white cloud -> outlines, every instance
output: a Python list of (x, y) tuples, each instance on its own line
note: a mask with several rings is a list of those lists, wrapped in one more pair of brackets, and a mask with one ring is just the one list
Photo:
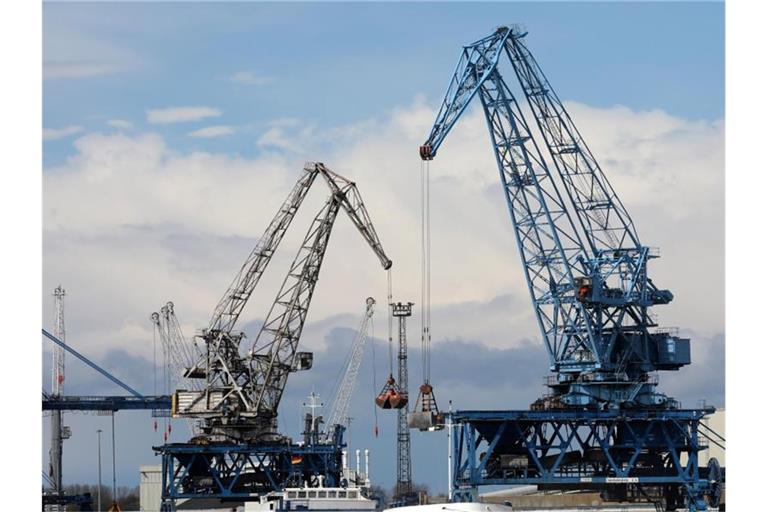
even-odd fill
[(65, 127), (56, 129), (46, 128), (43, 129), (43, 140), (56, 140), (71, 136), (84, 131), (84, 127), (77, 125), (70, 125)]
[(112, 73), (118, 70), (118, 67), (107, 63), (67, 61), (45, 61), (43, 67), (43, 75), (44, 79), (74, 78), (84, 78)]
[(133, 128), (133, 124), (128, 121), (120, 119), (111, 119), (107, 121), (108, 125), (119, 130), (128, 130)]
[(214, 108), (203, 106), (189, 106), (185, 107), (172, 107), (160, 109), (146, 110), (147, 121), (152, 124), (165, 124), (196, 121), (211, 117), (217, 117), (221, 115), (221, 111)]
[(234, 133), (234, 129), (230, 126), (222, 125), (217, 125), (215, 126), (211, 126), (199, 129), (188, 134), (188, 136), (192, 137), (201, 138), (207, 138), (218, 137)]
[[(136, 351), (151, 351), (151, 338), (144, 332), (147, 314), (167, 300), (174, 300), (188, 335), (206, 324), (213, 307), (294, 182), (305, 160), (323, 160), (335, 171), (356, 180), (384, 246), (393, 262), (395, 300), (419, 300), (419, 159), (416, 152), (432, 125), (434, 112), (419, 102), (379, 118), (321, 131), (296, 120), (273, 123), (259, 144), (272, 149), (256, 159), (204, 152), (178, 153), (157, 134), (89, 134), (75, 141), (76, 154), (63, 165), (44, 174), (44, 286), (51, 289), (61, 282), (71, 291), (71, 336), (96, 351), (125, 344), (129, 336)], [(710, 291), (723, 288), (723, 205), (724, 132), (722, 123), (690, 121), (659, 112), (637, 112), (621, 107), (603, 109), (569, 103), (569, 111), (630, 212), (646, 245), (662, 247), (662, 258), (652, 263), (654, 282), (675, 292), (675, 302), (658, 311), (662, 325), (688, 326), (708, 334), (723, 332), (723, 296)], [(432, 164), (433, 340), (460, 337), (479, 340), (502, 348), (524, 338), (538, 339), (511, 226), (481, 110), (473, 109), (457, 124)], [(323, 333), (312, 325), (337, 313), (350, 313), (352, 327), (368, 294), (382, 301), (386, 288), (385, 275), (355, 229), (341, 215), (334, 232), (314, 299), (304, 343), (310, 347), (322, 344)], [(310, 219), (325, 199), (325, 187), (315, 186), (242, 319), (260, 319), (265, 313)], [(46, 296), (46, 319), (53, 307)]]
[(55, 16), (44, 16), (43, 59), (43, 78), (47, 80), (54, 79), (73, 79), (84, 78), (127, 71), (139, 68), (143, 61), (130, 49), (115, 45), (111, 41), (92, 37), (88, 32), (65, 23)]
[[(318, 140), (318, 135), (314, 124), (305, 122), (295, 118), (280, 118), (272, 120), (268, 124), (269, 128), (257, 141), (258, 146), (265, 149), (278, 149), (296, 152), (304, 150), (306, 146), (306, 140)], [(321, 137), (327, 137), (326, 134)]]
[(275, 127), (271, 128), (260, 137), (257, 142), (258, 146), (265, 148), (271, 147), (280, 149), (291, 150), (296, 149), (293, 141), (288, 138), (282, 128)]
[(265, 85), (269, 84), (273, 82), (273, 77), (261, 75), (255, 73), (251, 71), (240, 71), (231, 75), (230, 79), (232, 81), (249, 85)]

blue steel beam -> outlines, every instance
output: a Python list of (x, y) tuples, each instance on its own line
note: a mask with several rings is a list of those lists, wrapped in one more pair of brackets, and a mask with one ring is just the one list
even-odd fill
[[(456, 501), (475, 501), (478, 486), (538, 485), (566, 489), (595, 489), (604, 491), (617, 500), (666, 500), (667, 506), (681, 508), (685, 506), (690, 511), (703, 510), (718, 503), (722, 472), (712, 461), (699, 461), (699, 451), (706, 447), (706, 441), (699, 436), (700, 420), (713, 412), (713, 408), (696, 409), (661, 409), (592, 411), (578, 410), (541, 411), (521, 410), (495, 411), (459, 411), (451, 414), (450, 421), (456, 430), (453, 439), (453, 496)], [(707, 465), (705, 473), (700, 463)]]
[(206, 444), (174, 443), (152, 448), (162, 456), (162, 486), (163, 510), (169, 510), (175, 500), (189, 498), (252, 499), (256, 495), (280, 490), (289, 486), (303, 485), (314, 478), (322, 476), (325, 485), (332, 486), (344, 485), (341, 479), (342, 440), (338, 438), (331, 443), (307, 445), (272, 443), (222, 443)]
[(65, 410), (98, 411), (139, 410), (171, 410), (171, 397), (166, 395), (161, 396), (148, 396), (139, 398), (131, 396), (63, 396), (56, 398), (44, 398), (42, 402), (42, 410)]
[(652, 419), (700, 419), (715, 412), (715, 408), (710, 406), (700, 409), (636, 409), (628, 410), (610, 409), (602, 411), (598, 410), (577, 409), (549, 410), (465, 410), (452, 413), (453, 422), (484, 422), (522, 420), (581, 420), (641, 419), (645, 420)]
[(87, 358), (66, 344), (61, 341), (44, 329), (41, 330), (43, 334), (52, 341), (63, 348), (70, 353), (117, 385), (121, 387), (137, 398), (145, 398), (140, 393)]

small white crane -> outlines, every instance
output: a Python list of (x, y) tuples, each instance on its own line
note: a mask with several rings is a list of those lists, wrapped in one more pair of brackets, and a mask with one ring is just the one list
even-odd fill
[(326, 438), (330, 440), (337, 425), (346, 425), (348, 421), (349, 406), (353, 390), (356, 384), (363, 356), (363, 352), (368, 332), (368, 328), (374, 312), (375, 300), (369, 296), (366, 300), (366, 309), (360, 321), (356, 336), (349, 353), (347, 363), (328, 416)]

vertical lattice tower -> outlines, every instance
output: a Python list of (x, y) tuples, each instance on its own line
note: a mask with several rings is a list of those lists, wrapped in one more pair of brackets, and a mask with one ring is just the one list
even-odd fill
[[(49, 475), (53, 484), (53, 491), (60, 494), (63, 490), (62, 481), (62, 452), (63, 436), (62, 411), (51, 411), (51, 443), (49, 455)], [(52, 356), (52, 374), (51, 393), (54, 398), (63, 395), (64, 375), (64, 349), (58, 345), (54, 345)], [(55, 315), (53, 335), (64, 343), (65, 340), (64, 307), (65, 290), (59, 285), (53, 292), (55, 308)]]
[[(63, 394), (64, 374), (64, 348), (56, 344), (53, 348), (52, 381), (51, 388), (53, 397), (57, 397)], [(55, 299), (55, 321), (53, 333), (55, 337), (65, 343), (64, 303), (65, 290), (60, 285), (52, 292)]]
[[(397, 469), (396, 500), (407, 499), (412, 491), (410, 432), (408, 425), (407, 407), (398, 409), (397, 452)], [(411, 316), (413, 302), (403, 303), (392, 304), (392, 315), (398, 319), (399, 342), (398, 357), (398, 385), (402, 394), (408, 396), (407, 340), (406, 333), (406, 319)]]

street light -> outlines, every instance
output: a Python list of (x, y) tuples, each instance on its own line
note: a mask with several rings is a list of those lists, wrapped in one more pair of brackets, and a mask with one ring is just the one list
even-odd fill
[(97, 512), (101, 512), (101, 489), (102, 485), (101, 472), (101, 436), (102, 430), (98, 428), (97, 432), (98, 442), (98, 477), (97, 500)]
[(116, 467), (115, 444), (115, 410), (112, 413), (112, 466), (113, 488), (113, 504), (111, 508), (115, 510), (120, 510), (117, 500), (116, 479)]

